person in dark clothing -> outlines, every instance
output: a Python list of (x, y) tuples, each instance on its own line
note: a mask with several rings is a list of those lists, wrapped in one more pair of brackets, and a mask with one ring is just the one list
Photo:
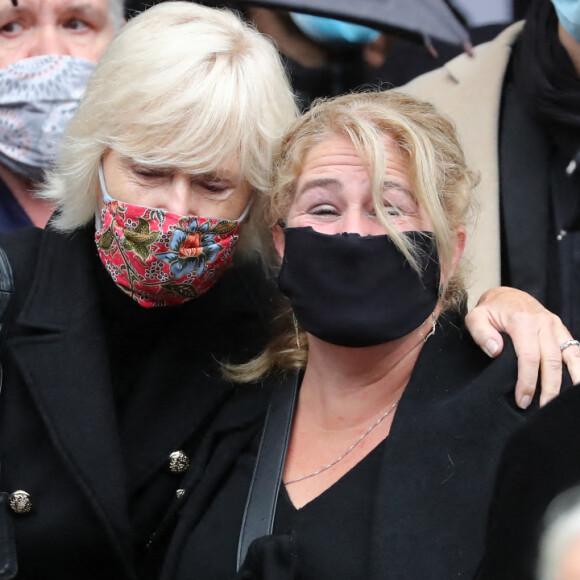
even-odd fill
[[(472, 577), (482, 552), (486, 517), (497, 464), (507, 436), (525, 419), (511, 397), (517, 374), (513, 350), (491, 361), (466, 336), (461, 309), (465, 292), (458, 267), (465, 241), (465, 221), (475, 176), (468, 169), (451, 123), (430, 105), (392, 91), (382, 93), (354, 94), (321, 103), (291, 125), (285, 136), (273, 191), (271, 216), (276, 246), (282, 260), (278, 284), (290, 301), (280, 316), (281, 332), (258, 359), (229, 370), (240, 381), (258, 381), (267, 374), (265, 385), (283, 393), (299, 388), (292, 421), (260, 439), (268, 388), (242, 386), (210, 428), (207, 443), (195, 459), (185, 486), (184, 504), (161, 578), (165, 580), (196, 578), (228, 579), (236, 575), (236, 553), (258, 449), (287, 448), (280, 476), (272, 469), (255, 478), (263, 495), (277, 495), (271, 534), (267, 523), (246, 520), (249, 529), (260, 527), (236, 578), (271, 580), (327, 580), (427, 578), (431, 580)], [(277, 399), (270, 412), (282, 404)]]
[(578, 460), (578, 453), (580, 449), (580, 430), (578, 426), (578, 416), (580, 412), (580, 389), (571, 387), (540, 411), (510, 439), (502, 458), (498, 472), (498, 478), (493, 498), (486, 540), (485, 554), (477, 574), (477, 580), (535, 580), (538, 561), (538, 549), (543, 531), (546, 511), (553, 499), (561, 493), (580, 484), (580, 466)]
[[(580, 147), (580, 117), (578, 106), (580, 95), (580, 34), (578, 30), (578, 3), (543, 0), (533, 0), (524, 23), (515, 23), (491, 42), (476, 48), (474, 58), (462, 56), (448, 63), (441, 69), (418, 78), (403, 88), (414, 95), (429, 100), (449, 114), (456, 124), (471, 166), (481, 172), (481, 181), (475, 193), (480, 210), (479, 219), (471, 237), (475, 284), (471, 296), (474, 301), (487, 289), (501, 284), (518, 288), (530, 293), (549, 309), (558, 314), (574, 336), (580, 335), (580, 301), (578, 292), (580, 269), (580, 170), (576, 169)], [(580, 356), (580, 349), (568, 348), (568, 355)], [(562, 10), (571, 10), (573, 14), (562, 17)]]
[[(297, 113), (287, 78), (273, 44), (230, 13), (183, 2), (161, 4), (133, 19), (112, 42), (96, 68), (76, 117), (71, 121), (56, 168), (47, 178), (42, 195), (59, 208), (47, 230), (31, 229), (0, 236), (14, 271), (15, 287), (2, 350), (3, 385), (0, 401), (1, 497), (9, 496), (10, 509), (2, 503), (1, 532), (7, 522), (13, 526), (20, 578), (44, 580), (114, 580), (156, 577), (156, 533), (177, 497), (191, 454), (202, 439), (207, 422), (229, 396), (232, 386), (220, 377), (218, 360), (244, 362), (256, 354), (265, 342), (271, 292), (261, 258), (267, 259), (272, 237), (261, 224), (265, 197), (269, 189), (272, 158), (284, 129)], [(3, 541), (0, 558), (12, 558)]]

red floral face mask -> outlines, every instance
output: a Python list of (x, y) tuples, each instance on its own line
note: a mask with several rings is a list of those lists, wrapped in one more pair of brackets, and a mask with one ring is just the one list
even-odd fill
[(106, 205), (101, 214), (101, 226), (96, 229), (95, 238), (99, 255), (103, 264), (118, 287), (144, 307), (179, 305), (202, 294), (212, 287), (232, 264), (233, 249), (238, 240), (241, 223), (247, 211), (237, 220), (230, 220), (192, 216), (182, 216), (159, 209), (143, 207), (114, 200), (108, 195), (101, 169), (99, 175)]

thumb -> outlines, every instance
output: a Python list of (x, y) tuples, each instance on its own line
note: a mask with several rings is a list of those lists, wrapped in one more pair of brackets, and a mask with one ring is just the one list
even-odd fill
[(501, 335), (492, 324), (492, 320), (486, 310), (480, 307), (470, 312), (465, 319), (466, 326), (475, 342), (489, 357), (494, 358), (498, 356), (502, 351), (504, 346), (503, 339)]

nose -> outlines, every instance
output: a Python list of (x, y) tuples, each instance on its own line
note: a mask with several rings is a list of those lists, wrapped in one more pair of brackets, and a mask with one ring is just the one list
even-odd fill
[(184, 216), (189, 215), (200, 215), (200, 202), (199, 197), (193, 194), (189, 177), (185, 174), (178, 173), (174, 175), (164, 200), (164, 210)]
[(67, 44), (64, 38), (59, 33), (55, 25), (49, 25), (37, 29), (35, 33), (34, 37), (31, 41), (30, 47), (27, 56), (29, 57), (45, 55), (71, 55)]
[(341, 223), (341, 228), (342, 232), (351, 233), (357, 233), (363, 236), (376, 234), (376, 225), (360, 207), (349, 207), (343, 216)]

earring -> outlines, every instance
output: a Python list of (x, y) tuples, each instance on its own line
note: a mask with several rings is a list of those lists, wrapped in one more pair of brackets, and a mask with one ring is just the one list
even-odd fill
[(297, 349), (301, 349), (300, 337), (299, 335), (298, 322), (293, 312), (292, 316), (295, 333), (296, 339), (296, 343)]
[(424, 337), (424, 342), (426, 342), (429, 338), (435, 334), (436, 330), (436, 320), (437, 322), (435, 310), (432, 314), (432, 328), (430, 332)]

